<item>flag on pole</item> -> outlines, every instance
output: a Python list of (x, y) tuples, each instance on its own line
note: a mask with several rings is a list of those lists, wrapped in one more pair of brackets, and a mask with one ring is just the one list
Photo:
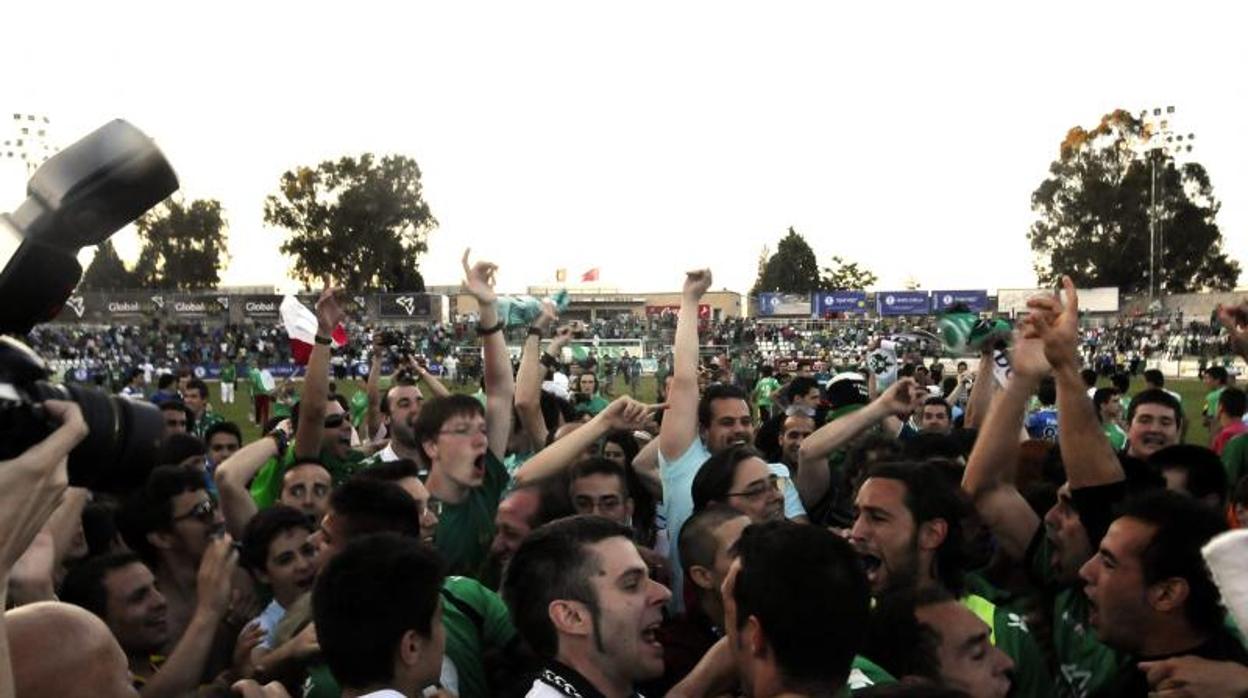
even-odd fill
[[(316, 315), (293, 296), (288, 295), (284, 297), (279, 309), (280, 315), (291, 342), (292, 357), (298, 365), (307, 365), (314, 344), (318, 325)], [(347, 338), (345, 328), (340, 324), (333, 330), (331, 337), (334, 347), (340, 347), (346, 344)]]
[(599, 280), (599, 275), (600, 269), (596, 267), (585, 272), (582, 276), (582, 282), (593, 282)]

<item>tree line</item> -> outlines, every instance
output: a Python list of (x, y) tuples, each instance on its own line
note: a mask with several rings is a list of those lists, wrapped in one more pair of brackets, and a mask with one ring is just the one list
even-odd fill
[[(424, 292), (424, 282), (419, 270), (419, 256), (427, 250), (427, 235), (439, 225), (422, 194), (421, 172), (415, 160), (406, 156), (366, 154), (293, 169), (281, 174), (276, 192), (266, 197), (263, 222), (285, 230), (288, 235), (279, 249), (293, 260), (292, 276), (309, 287), (315, 287), (326, 275), (346, 287), (370, 292)], [(79, 287), (85, 290), (155, 289), (193, 291), (218, 287), (220, 272), (229, 259), (226, 242), (227, 223), (220, 201), (209, 199), (183, 200), (175, 195), (136, 220), (141, 252), (134, 266), (126, 266), (109, 240), (101, 244)]]
[[(1153, 225), (1160, 227), (1164, 244), (1155, 256), (1156, 288), (1163, 293), (1234, 289), (1242, 268), (1225, 253), (1217, 216), (1220, 207), (1208, 171), (1197, 161), (1179, 163), (1166, 150), (1134, 147), (1148, 138), (1147, 125), (1126, 110), (1115, 110), (1089, 130), (1077, 125), (1068, 131), (1048, 172), (1030, 198), (1035, 220), (1025, 234), (1033, 251), (1037, 285), (1053, 285), (1062, 274), (1069, 274), (1078, 287), (1115, 286), (1128, 294), (1147, 290)], [(265, 199), (263, 222), (287, 231), (280, 250), (293, 260), (292, 276), (311, 288), (327, 275), (344, 285), (366, 291), (424, 291), (419, 262), (438, 223), (423, 197), (420, 167), (407, 156), (366, 154), (295, 168), (280, 175), (276, 191)], [(225, 242), (227, 222), (219, 200), (171, 198), (136, 221), (142, 249), (134, 266), (124, 264), (109, 241), (101, 245), (81, 284), (84, 290), (134, 289), (195, 290), (215, 288), (228, 255)], [(752, 293), (853, 289), (871, 287), (878, 279), (872, 271), (837, 254), (823, 267), (802, 235), (790, 227), (773, 252), (763, 247)]]

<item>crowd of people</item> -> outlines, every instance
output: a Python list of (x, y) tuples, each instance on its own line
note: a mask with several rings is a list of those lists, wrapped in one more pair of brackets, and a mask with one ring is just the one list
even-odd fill
[[(792, 341), (802, 329), (699, 322), (699, 303), (713, 282), (709, 269), (688, 273), (661, 368), (658, 402), (604, 391), (605, 360), (566, 360), (575, 336), (550, 303), (524, 332), (518, 363), (510, 356), (493, 286), (496, 265), (464, 257), (464, 287), (481, 308), (475, 326), (425, 336), (429, 342), (472, 339), (481, 362), (478, 394), (464, 392), (412, 356), (391, 365), (383, 333), (356, 350), (369, 371), (357, 403), (337, 393), (331, 335), (347, 318), (337, 289), (325, 288), (315, 306), (317, 333), (297, 395), (278, 412), (253, 413), (263, 435), (251, 441), (211, 408), (207, 385), (188, 372), (171, 372), (150, 396), (133, 370), (122, 392), (158, 403), (165, 425), (157, 466), (134, 488), (68, 486), (64, 456), (89, 434), (77, 404), (49, 400), (43, 408), (57, 426), (47, 438), (0, 466), (0, 590), (6, 601), (0, 636), (0, 696), (78, 696), (658, 696), (1239, 696), (1248, 692), (1248, 650), (1235, 618), (1248, 617), (1243, 598), (1224, 593), (1207, 568), (1201, 548), (1248, 520), (1248, 397), (1220, 366), (1205, 371), (1210, 444), (1185, 443), (1186, 411), (1158, 371), (1133, 395), (1122, 370), (1099, 373), (1087, 344), (1125, 341), (1137, 327), (1088, 334), (1078, 321), (1076, 289), (1067, 280), (1064, 299), (1034, 298), (1013, 331), (985, 344), (977, 364), (930, 362), (921, 351), (902, 352), (896, 376), (830, 360), (786, 366), (702, 350), (708, 345)], [(35, 345), (92, 357), (104, 366), (138, 357), (183, 361), (281, 350), (273, 332), (156, 327), (36, 331)], [(1248, 314), (1241, 308), (1219, 315), (1232, 350), (1248, 356)], [(820, 340), (872, 347), (872, 328), (849, 325)]]

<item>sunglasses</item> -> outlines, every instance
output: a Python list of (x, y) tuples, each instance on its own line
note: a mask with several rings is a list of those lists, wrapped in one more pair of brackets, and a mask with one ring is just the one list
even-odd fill
[(329, 429), (339, 428), (345, 420), (345, 413), (339, 413), (333, 415), (327, 416), (324, 421), (324, 428)]
[(194, 518), (202, 523), (211, 525), (214, 522), (217, 509), (217, 503), (210, 498), (199, 503), (185, 514), (170, 519), (174, 524), (180, 521)]

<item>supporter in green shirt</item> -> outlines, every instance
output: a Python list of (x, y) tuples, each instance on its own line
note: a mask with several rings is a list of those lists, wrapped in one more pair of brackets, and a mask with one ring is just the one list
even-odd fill
[(578, 413), (594, 416), (606, 408), (609, 403), (598, 393), (598, 380), (595, 374), (588, 372), (578, 377), (575, 382), (574, 402)]
[(1114, 387), (1097, 388), (1093, 394), (1093, 402), (1104, 433), (1115, 452), (1120, 452), (1126, 447), (1127, 435), (1120, 425), (1122, 412), (1119, 391)]
[(770, 417), (773, 403), (772, 394), (781, 387), (779, 381), (772, 376), (773, 368), (765, 365), (761, 370), (762, 377), (758, 381), (753, 391), (753, 397), (754, 403), (760, 414), (760, 420)]
[(414, 426), (415, 436), (429, 464), (428, 490), (442, 505), (441, 523), (434, 542), (447, 561), (450, 574), (476, 577), (480, 572), (494, 535), (494, 520), (502, 494), (507, 488), (509, 477), (502, 462), (511, 433), (515, 387), (509, 354), (502, 335), (496, 296), (492, 287), (495, 265), (481, 261), (471, 267), (464, 256), (465, 288), (477, 299), (480, 315), (479, 333), (483, 341), (485, 406), (471, 396), (453, 395), (431, 399), (424, 404)]
[(1207, 368), (1202, 378), (1204, 384), (1209, 391), (1206, 395), (1202, 415), (1206, 427), (1212, 424), (1217, 414), (1217, 406), (1223, 390), (1228, 386), (1229, 375), (1225, 367), (1219, 366)]

